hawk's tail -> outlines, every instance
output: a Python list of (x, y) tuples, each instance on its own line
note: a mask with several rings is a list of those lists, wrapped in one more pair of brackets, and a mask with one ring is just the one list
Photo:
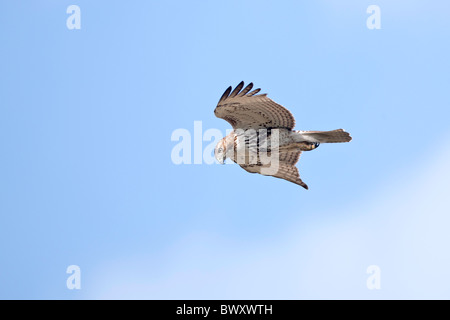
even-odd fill
[(342, 129), (336, 129), (338, 130), (326, 131), (298, 131), (306, 141), (312, 142), (327, 143), (337, 143), (348, 142), (352, 140), (350, 134)]

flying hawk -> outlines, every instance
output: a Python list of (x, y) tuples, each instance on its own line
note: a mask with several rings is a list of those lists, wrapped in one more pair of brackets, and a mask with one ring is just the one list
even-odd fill
[(327, 131), (294, 131), (295, 120), (292, 114), (287, 109), (268, 98), (266, 94), (257, 94), (261, 89), (256, 89), (252, 91), (253, 83), (251, 83), (244, 88), (243, 80), (233, 91), (230, 85), (220, 99), (214, 112), (216, 116), (229, 122), (234, 129), (231, 133), (219, 141), (215, 149), (215, 157), (219, 163), (223, 164), (226, 158), (230, 158), (248, 172), (272, 176), (292, 182), (308, 189), (307, 185), (301, 180), (298, 170), (295, 166), (302, 151), (310, 151), (316, 149), (320, 143), (337, 143), (348, 142), (352, 140), (351, 135), (342, 129)]

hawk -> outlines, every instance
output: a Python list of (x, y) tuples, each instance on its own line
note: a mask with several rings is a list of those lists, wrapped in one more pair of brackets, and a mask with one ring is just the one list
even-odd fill
[(231, 86), (226, 89), (219, 101), (214, 111), (216, 117), (226, 120), (233, 128), (232, 132), (219, 141), (215, 149), (215, 159), (222, 164), (229, 158), (250, 173), (258, 173), (286, 180), (308, 189), (307, 185), (300, 179), (299, 171), (295, 166), (298, 161), (302, 151), (310, 151), (315, 149), (322, 143), (340, 143), (352, 141), (350, 134), (342, 129), (327, 131), (301, 131), (293, 130), (295, 125), (295, 119), (289, 110), (267, 97), (267, 94), (258, 94), (261, 89), (252, 90), (253, 82), (245, 87), (242, 80), (233, 91)]

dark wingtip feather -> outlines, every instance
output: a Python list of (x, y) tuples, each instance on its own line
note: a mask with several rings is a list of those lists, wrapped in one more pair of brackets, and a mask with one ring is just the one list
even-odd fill
[(246, 95), (253, 87), (253, 83), (248, 84), (244, 89), (243, 89), (239, 95), (239, 97), (242, 97)]
[(232, 89), (232, 88), (230, 85), (225, 91), (221, 97), (219, 101), (220, 102), (226, 99), (229, 95)]
[(231, 93), (229, 97), (232, 98), (234, 97), (240, 92), (244, 85), (244, 81), (241, 81)]
[(250, 97), (256, 94), (262, 90), (259, 88), (257, 89), (256, 89), (246, 95), (249, 97)]

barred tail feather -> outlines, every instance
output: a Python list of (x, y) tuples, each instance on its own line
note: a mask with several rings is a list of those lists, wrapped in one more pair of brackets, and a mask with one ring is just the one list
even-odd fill
[(298, 131), (306, 141), (312, 142), (327, 143), (339, 143), (348, 142), (352, 140), (350, 134), (342, 129), (336, 129), (338, 130), (326, 131)]

